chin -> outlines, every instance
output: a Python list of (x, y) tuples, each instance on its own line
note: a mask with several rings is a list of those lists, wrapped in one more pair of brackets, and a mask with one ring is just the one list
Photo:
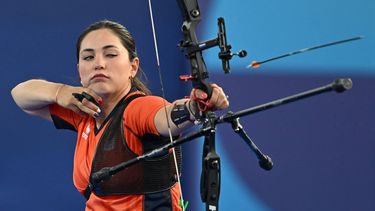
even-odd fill
[(101, 83), (96, 83), (91, 85), (87, 88), (90, 88), (92, 90), (97, 94), (101, 96), (104, 96), (110, 94), (111, 90), (109, 86), (105, 84)]

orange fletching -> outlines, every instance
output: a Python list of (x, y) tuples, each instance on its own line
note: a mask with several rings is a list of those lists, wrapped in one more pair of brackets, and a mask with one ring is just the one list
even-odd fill
[(260, 64), (256, 61), (254, 61), (251, 63), (251, 67), (255, 68), (259, 68), (260, 66)]

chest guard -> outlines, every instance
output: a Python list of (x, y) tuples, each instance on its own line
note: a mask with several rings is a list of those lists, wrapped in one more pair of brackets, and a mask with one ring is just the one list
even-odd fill
[[(174, 162), (173, 153), (165, 153), (156, 157), (141, 161), (117, 173), (107, 180), (103, 181), (91, 189), (98, 196), (141, 194), (153, 193), (170, 189), (177, 181), (177, 176)], [(112, 118), (99, 141), (92, 164), (91, 175), (96, 172), (105, 167), (111, 167), (134, 158), (138, 156), (129, 147), (126, 142), (124, 134), (124, 130), (129, 130), (123, 126), (123, 114), (128, 104), (135, 98), (145, 96), (137, 94), (131, 96), (126, 99), (121, 101), (120, 105), (114, 111)], [(152, 134), (146, 134), (139, 138), (142, 146), (145, 152), (149, 151), (164, 145), (170, 142), (168, 138), (159, 136)], [(181, 148), (176, 146), (175, 150), (178, 162), (179, 170), (181, 166)], [(90, 175), (90, 183), (92, 179)]]

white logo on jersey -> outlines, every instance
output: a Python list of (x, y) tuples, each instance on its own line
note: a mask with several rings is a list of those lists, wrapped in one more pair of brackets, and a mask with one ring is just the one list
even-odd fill
[(90, 125), (88, 125), (85, 130), (82, 134), (82, 138), (85, 140), (87, 140), (89, 134), (91, 130), (90, 127)]

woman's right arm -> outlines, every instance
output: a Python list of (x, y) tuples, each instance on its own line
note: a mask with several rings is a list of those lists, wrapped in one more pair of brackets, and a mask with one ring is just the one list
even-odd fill
[(29, 114), (41, 117), (52, 121), (50, 114), (48, 106), (55, 103), (61, 106), (72, 110), (77, 113), (87, 113), (92, 116), (94, 112), (97, 109), (95, 105), (91, 103), (86, 100), (80, 102), (72, 96), (72, 93), (81, 93), (84, 91), (88, 93), (97, 99), (98, 97), (96, 94), (89, 90), (82, 87), (75, 87), (59, 83), (50, 82), (45, 80), (36, 79), (32, 79), (21, 83), (14, 87), (11, 92), (13, 98), (17, 105), (24, 111)]

